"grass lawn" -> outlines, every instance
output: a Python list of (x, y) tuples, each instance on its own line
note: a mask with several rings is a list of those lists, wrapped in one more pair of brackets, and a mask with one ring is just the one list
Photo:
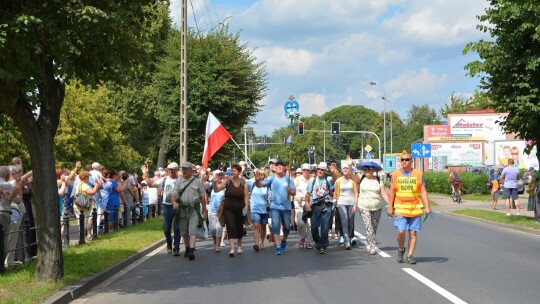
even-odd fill
[(540, 224), (536, 224), (536, 220), (532, 217), (522, 216), (514, 216), (516, 215), (507, 216), (503, 213), (496, 212), (488, 210), (467, 209), (457, 210), (451, 211), (453, 213), (469, 216), (495, 222), (515, 225), (517, 226), (526, 227), (536, 229), (540, 229)]
[(79, 246), (74, 246), (64, 249), (64, 279), (56, 282), (38, 282), (33, 279), (36, 266), (35, 261), (23, 266), (10, 269), (0, 276), (0, 303), (35, 303), (40, 302), (57, 291), (75, 282), (102, 271), (145, 248), (163, 238), (162, 223), (162, 218), (153, 218), (142, 224), (138, 224), (114, 233), (94, 239), (91, 243)]

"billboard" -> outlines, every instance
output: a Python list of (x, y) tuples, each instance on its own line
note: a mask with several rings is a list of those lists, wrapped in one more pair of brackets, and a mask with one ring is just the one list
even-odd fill
[(521, 169), (527, 169), (531, 167), (538, 169), (539, 165), (537, 157), (537, 149), (538, 148), (534, 147), (529, 155), (525, 154), (524, 150), (526, 146), (526, 141), (522, 140), (515, 140), (513, 141), (496, 141), (494, 144), (495, 153), (495, 158), (496, 164), (506, 166), (510, 158), (514, 159), (514, 165)]
[(462, 140), (490, 141), (501, 140), (506, 140), (507, 138), (506, 134), (500, 125), (495, 122), (501, 120), (508, 115), (505, 113), (494, 113), (492, 114), (449, 114), (448, 116), (450, 131), (450, 137), (455, 138), (459, 138)]
[[(439, 169), (442, 162), (449, 166), (478, 166), (483, 165), (483, 142), (451, 142), (447, 143), (431, 143), (431, 157), (429, 160), (429, 167), (432, 169)], [(438, 168), (434, 168), (436, 164)]]

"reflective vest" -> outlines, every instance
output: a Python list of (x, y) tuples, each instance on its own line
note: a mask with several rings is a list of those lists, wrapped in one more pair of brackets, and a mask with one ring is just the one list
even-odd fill
[(393, 174), (392, 180), (395, 191), (394, 212), (395, 216), (414, 217), (420, 216), (424, 213), (422, 209), (423, 205), (420, 198), (423, 176), (419, 170), (413, 169), (409, 176), (405, 175), (402, 170), (396, 170)]

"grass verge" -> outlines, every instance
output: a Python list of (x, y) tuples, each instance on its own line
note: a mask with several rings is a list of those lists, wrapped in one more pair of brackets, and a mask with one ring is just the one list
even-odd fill
[(139, 224), (105, 236), (101, 236), (88, 244), (66, 248), (63, 252), (64, 258), (64, 279), (56, 282), (37, 282), (34, 277), (36, 262), (32, 262), (26, 265), (7, 270), (4, 274), (0, 275), (0, 303), (37, 303), (43, 301), (46, 297), (75, 282), (102, 271), (147, 247), (153, 243), (163, 238), (162, 223), (162, 218), (153, 218), (143, 224)]
[(508, 224), (540, 230), (540, 225), (536, 224), (536, 220), (532, 217), (522, 216), (514, 216), (516, 215), (507, 216), (503, 213), (496, 212), (487, 210), (467, 209), (463, 209), (461, 210), (457, 210), (451, 211), (452, 213), (469, 216), (477, 218), (494, 222)]

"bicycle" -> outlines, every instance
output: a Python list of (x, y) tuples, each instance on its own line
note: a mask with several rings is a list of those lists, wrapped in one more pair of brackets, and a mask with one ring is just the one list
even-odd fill
[(461, 194), (460, 190), (459, 183), (452, 183), (452, 190), (453, 188), (452, 199), (453, 201), (459, 203), (457, 204), (461, 203)]

